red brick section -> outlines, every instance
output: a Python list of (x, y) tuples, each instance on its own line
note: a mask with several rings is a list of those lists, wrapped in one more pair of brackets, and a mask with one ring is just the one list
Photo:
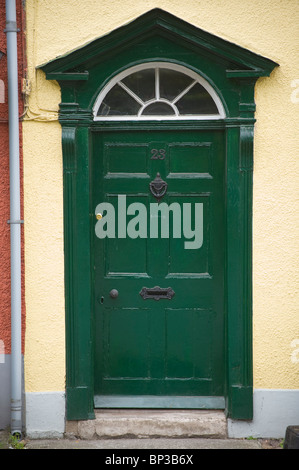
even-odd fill
[[(10, 308), (10, 227), (7, 222), (10, 217), (9, 176), (9, 147), (8, 124), (8, 97), (6, 45), (5, 22), (5, 0), (0, 0), (0, 51), (4, 53), (0, 61), (0, 79), (3, 83), (0, 82), (0, 87), (4, 82), (5, 92), (5, 103), (0, 98), (0, 338), (4, 343), (4, 351), (6, 355), (11, 353)], [(25, 75), (26, 70), (25, 61), (25, 41), (24, 34), (25, 16), (22, 4), (22, 0), (16, 0), (17, 12), (17, 27), (21, 30), (18, 34), (18, 53), (19, 75), (19, 115), (21, 116), (23, 112), (23, 99), (21, 91), (22, 79)], [(22, 353), (24, 353), (25, 304), (24, 287), (24, 230), (22, 225), (21, 231), (22, 233)], [(20, 119), (20, 163), (21, 185), (21, 217), (23, 220), (23, 179), (22, 156), (22, 125)]]

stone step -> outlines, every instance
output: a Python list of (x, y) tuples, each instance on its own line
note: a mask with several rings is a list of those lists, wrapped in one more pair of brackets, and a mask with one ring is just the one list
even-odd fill
[(74, 432), (74, 422), (72, 432), (82, 439), (109, 438), (152, 438), (156, 437), (177, 438), (213, 438), (222, 439), (227, 437), (227, 428), (226, 419), (223, 411), (213, 410), (122, 410), (106, 410), (96, 410), (94, 420), (78, 421), (76, 430)]

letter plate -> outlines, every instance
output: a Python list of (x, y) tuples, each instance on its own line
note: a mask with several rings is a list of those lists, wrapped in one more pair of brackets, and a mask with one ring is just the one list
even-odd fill
[(175, 294), (175, 293), (171, 287), (166, 288), (162, 288), (158, 286), (155, 287), (151, 288), (149, 288), (143, 287), (141, 291), (140, 292), (141, 297), (144, 299), (153, 299), (159, 301), (157, 300), (164, 299), (168, 299), (170, 300)]

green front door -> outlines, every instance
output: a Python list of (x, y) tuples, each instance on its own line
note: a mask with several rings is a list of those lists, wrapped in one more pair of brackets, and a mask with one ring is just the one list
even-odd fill
[[(187, 397), (199, 406), (208, 406), (204, 400), (213, 398), (211, 407), (221, 407), (225, 381), (224, 332), (224, 252), (225, 241), (224, 206), (225, 135), (223, 130), (178, 130), (153, 130), (93, 131), (92, 150), (92, 184), (94, 283), (94, 345), (95, 369), (94, 382), (95, 406), (148, 406), (185, 406)], [(97, 220), (96, 213), (101, 213), (103, 219)], [(99, 211), (106, 202), (107, 211)]]

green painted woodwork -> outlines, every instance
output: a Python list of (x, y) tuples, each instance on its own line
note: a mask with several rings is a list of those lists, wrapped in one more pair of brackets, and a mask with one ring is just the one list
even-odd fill
[[(154, 9), (119, 29), (41, 67), (48, 78), (58, 80), (61, 87), (60, 121), (62, 128), (64, 179), (65, 281), (66, 303), (66, 355), (67, 419), (86, 419), (93, 416), (94, 392), (104, 385), (94, 372), (107, 367), (115, 374), (145, 375), (144, 364), (148, 357), (141, 346), (142, 335), (136, 339), (133, 333), (133, 324), (145, 333), (147, 327), (162, 331), (152, 339), (153, 354), (150, 367), (161, 380), (156, 393), (186, 393), (186, 375), (199, 377), (212, 377), (212, 381), (199, 386), (200, 393), (224, 393), (227, 416), (236, 419), (252, 419), (252, 338), (251, 261), (253, 137), (255, 102), (254, 87), (258, 77), (269, 76), (276, 64), (272, 61), (212, 35), (159, 9)], [(215, 270), (216, 254), (210, 250), (207, 255), (203, 246), (198, 259), (191, 259), (174, 239), (165, 250), (155, 244), (145, 247), (144, 240), (136, 240), (135, 248), (138, 254), (132, 257), (132, 245), (124, 248), (121, 258), (113, 254), (113, 244), (104, 251), (110, 255), (108, 268), (122, 270), (133, 275), (112, 279), (100, 272), (105, 266), (94, 262), (99, 250), (94, 235), (94, 199), (104, 195), (104, 186), (118, 194), (120, 189), (112, 186), (117, 183), (125, 185), (131, 178), (104, 178), (95, 189), (93, 164), (101, 175), (104, 171), (99, 162), (108, 157), (102, 146), (106, 143), (125, 143), (130, 132), (142, 156), (138, 159), (135, 146), (130, 154), (129, 165), (138, 167), (139, 176), (134, 178), (134, 192), (132, 198), (148, 199), (144, 188), (153, 176), (153, 168), (146, 168), (146, 153), (159, 134), (164, 145), (173, 150), (166, 167), (160, 166), (162, 178), (167, 177), (171, 189), (182, 201), (189, 182), (194, 191), (190, 198), (203, 198), (215, 229), (222, 227), (224, 235), (214, 233), (213, 237), (220, 236), (224, 259)], [(216, 121), (152, 122), (93, 122), (92, 108), (99, 93), (114, 76), (129, 67), (152, 61), (167, 61), (188, 67), (203, 76), (220, 96), (227, 118)], [(136, 299), (136, 304), (132, 302), (133, 295), (119, 295), (117, 306), (105, 293), (119, 281), (138, 290), (140, 285), (150, 287), (148, 273), (157, 281), (169, 275), (167, 287), (172, 286), (176, 292), (174, 299), (157, 301)], [(114, 348), (107, 364), (98, 364), (98, 350), (107, 346), (107, 333), (117, 324), (133, 339), (131, 347), (136, 356), (134, 367), (129, 363), (120, 363)], [(213, 157), (224, 159), (217, 167), (222, 173), (217, 176), (223, 187), (223, 202), (209, 206), (211, 187), (209, 146), (201, 144), (217, 141), (217, 135), (223, 143)], [(222, 372), (207, 368), (207, 362), (193, 357), (198, 342), (212, 343), (202, 334), (201, 330), (223, 335), (222, 344), (206, 356), (210, 364), (221, 364)], [(161, 364), (165, 343), (165, 324), (171, 338), (166, 372), (182, 379), (181, 390), (169, 388), (163, 379), (165, 370)], [(116, 149), (111, 145), (108, 152), (110, 173), (126, 173), (126, 168), (113, 153)], [(222, 290), (211, 300), (214, 279), (202, 276), (211, 267), (223, 280)], [(165, 268), (165, 255), (168, 251), (181, 253), (171, 257), (170, 267)], [(182, 156), (191, 175), (190, 180), (183, 178)], [(192, 342), (180, 341), (177, 351), (174, 345), (181, 328), (182, 339), (193, 338)], [(198, 286), (204, 283), (209, 285), (205, 301)], [(198, 150), (202, 152), (201, 165), (192, 157)], [(100, 344), (95, 337), (102, 324), (103, 335)], [(191, 303), (180, 302), (183, 290)], [(188, 363), (182, 369), (179, 358), (183, 355)], [(104, 289), (104, 304), (99, 304), (97, 296), (102, 294)], [(144, 253), (149, 250), (151, 262), (146, 263)], [(120, 332), (118, 339), (124, 351), (125, 343)], [(154, 301), (159, 306), (155, 311), (151, 305)], [(193, 383), (191, 393), (198, 393)], [(194, 285), (199, 295), (194, 295)], [(221, 352), (223, 357), (214, 357)], [(145, 386), (141, 383), (138, 392)]]

